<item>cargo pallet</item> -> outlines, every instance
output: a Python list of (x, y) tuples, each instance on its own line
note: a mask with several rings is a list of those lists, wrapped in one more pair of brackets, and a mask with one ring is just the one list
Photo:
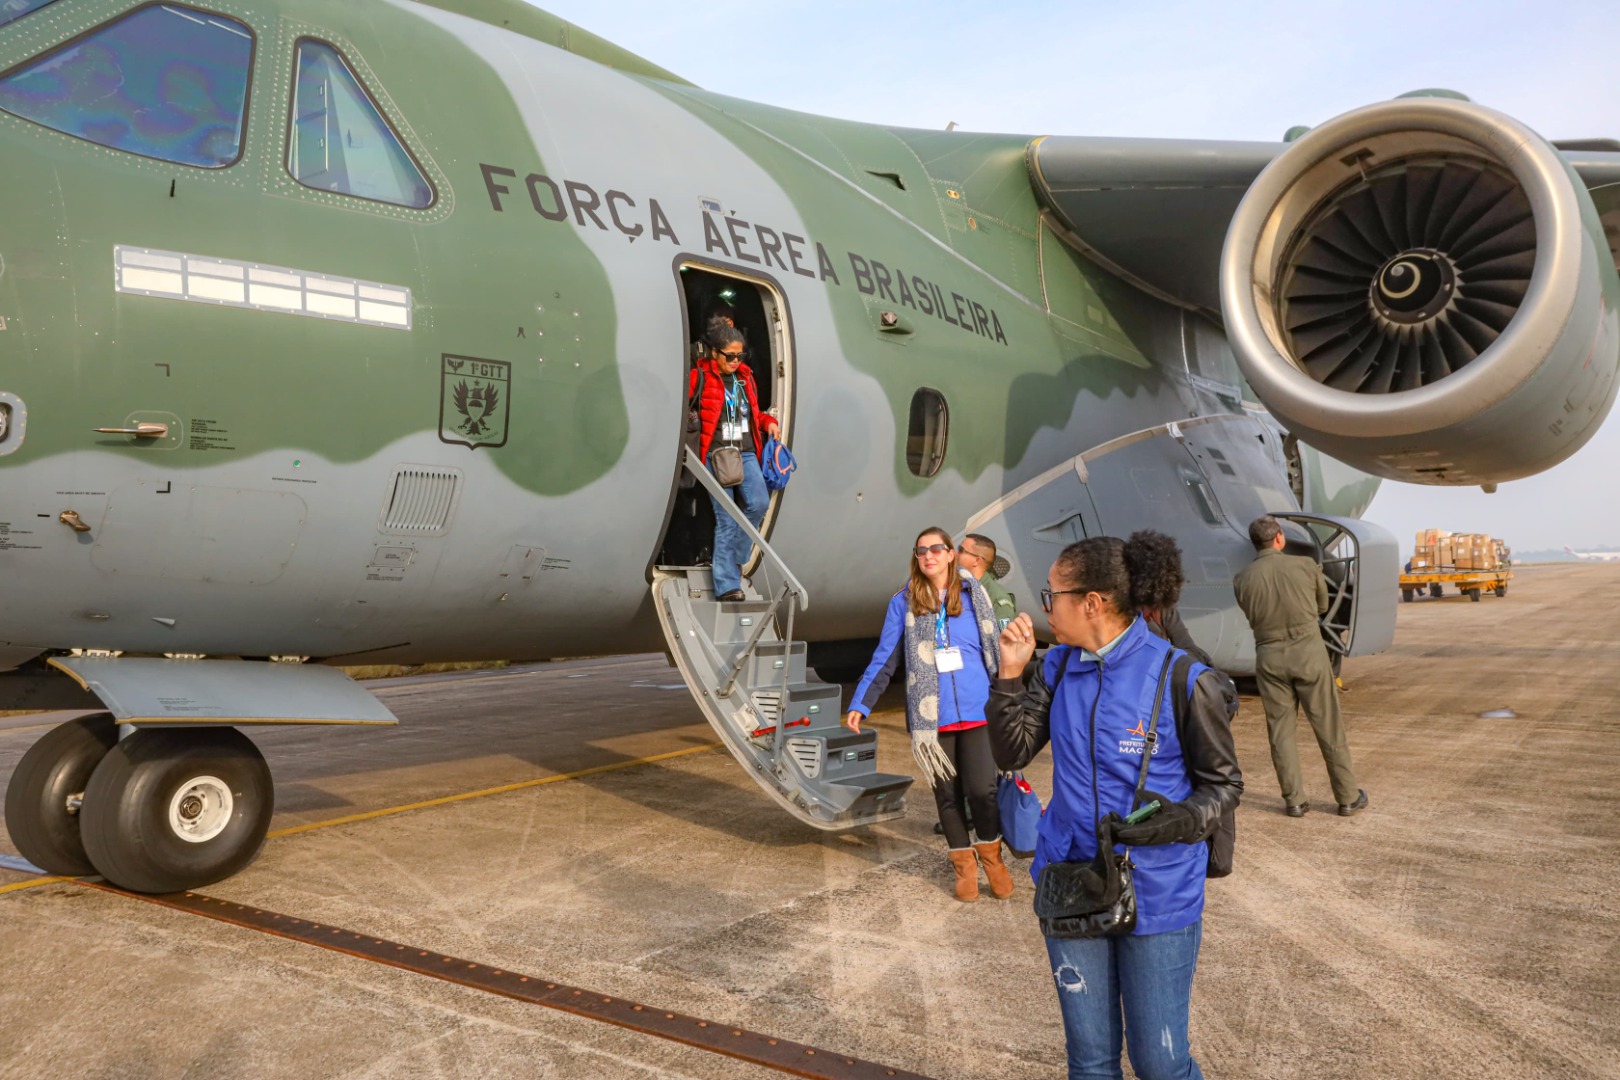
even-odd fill
[(1430, 597), (1440, 598), (1445, 584), (1454, 584), (1459, 594), (1467, 594), (1473, 602), (1479, 602), (1483, 591), (1492, 591), (1498, 597), (1506, 596), (1507, 582), (1514, 577), (1510, 569), (1487, 570), (1441, 569), (1433, 571), (1400, 574), (1399, 582), (1403, 602), (1412, 602), (1418, 593), (1426, 591)]

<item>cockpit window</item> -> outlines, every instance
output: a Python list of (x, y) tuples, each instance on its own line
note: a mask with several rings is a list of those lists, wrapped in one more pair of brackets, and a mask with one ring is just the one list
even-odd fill
[(235, 19), (179, 5), (155, 4), (138, 9), (0, 75), (0, 109), (64, 133), (108, 147), (166, 161), (206, 168), (226, 167), (240, 158), (254, 40), (248, 27)]
[(52, 2), (52, 0), (0, 0), (0, 27), (18, 19)]
[(336, 48), (325, 43), (305, 38), (298, 42), (293, 111), (288, 154), (288, 169), (295, 180), (310, 187), (413, 208), (425, 208), (434, 202), (434, 190)]

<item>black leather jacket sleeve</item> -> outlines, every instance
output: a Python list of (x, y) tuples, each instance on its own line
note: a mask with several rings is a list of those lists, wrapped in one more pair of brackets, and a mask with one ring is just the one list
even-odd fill
[(1230, 722), (1235, 689), (1228, 679), (1215, 670), (1206, 670), (1196, 680), (1183, 729), (1179, 733), (1184, 761), (1187, 765), (1192, 791), (1183, 804), (1193, 813), (1200, 835), (1207, 836), (1214, 830), (1222, 815), (1237, 806), (1243, 790), (1243, 783)]
[(1027, 685), (1022, 678), (994, 679), (991, 685), (986, 714), (993, 756), (999, 770), (1006, 771), (1021, 769), (1028, 765), (1048, 743), (1050, 738), (1049, 716), (1052, 694), (1044, 680), (1044, 663), (1038, 665)]
[[(1244, 788), (1230, 723), (1233, 686), (1219, 671), (1207, 670), (1196, 680), (1180, 739), (1192, 789), (1184, 804), (1193, 815), (1200, 837), (1211, 834), (1224, 813), (1236, 807)], [(999, 770), (1007, 771), (1025, 768), (1050, 741), (1050, 715), (1052, 692), (1045, 683), (1043, 665), (1035, 671), (1027, 686), (1021, 679), (997, 679), (992, 682), (986, 713), (993, 757)]]

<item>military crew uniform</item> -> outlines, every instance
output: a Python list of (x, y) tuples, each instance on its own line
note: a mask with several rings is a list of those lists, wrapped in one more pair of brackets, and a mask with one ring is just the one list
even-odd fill
[(999, 629), (1004, 629), (1018, 614), (1014, 597), (993, 574), (988, 572), (979, 580), (990, 599), (993, 612)]
[(1304, 709), (1325, 760), (1336, 802), (1346, 808), (1358, 801), (1358, 787), (1340, 711), (1331, 662), (1319, 627), (1318, 616), (1326, 611), (1329, 603), (1327, 584), (1316, 561), (1267, 547), (1233, 580), (1237, 601), (1252, 626), (1256, 644), (1256, 679), (1266, 717), (1272, 757), (1284, 801), (1291, 808), (1306, 803), (1296, 740), (1296, 704)]

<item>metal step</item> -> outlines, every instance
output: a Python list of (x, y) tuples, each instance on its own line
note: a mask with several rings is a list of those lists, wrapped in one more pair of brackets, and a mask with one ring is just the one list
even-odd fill
[[(801, 641), (782, 641), (779, 622), (792, 597), (775, 604), (753, 592), (746, 603), (719, 604), (694, 570), (658, 569), (653, 582), (655, 606), (675, 663), (709, 722), (730, 751), (767, 794), (799, 820), (820, 829), (833, 830), (892, 819), (903, 813), (911, 776), (877, 772), (877, 740), (874, 732), (853, 733), (841, 727), (841, 688), (815, 680), (806, 669), (807, 646)], [(741, 656), (739, 676), (728, 693), (719, 692)]]

